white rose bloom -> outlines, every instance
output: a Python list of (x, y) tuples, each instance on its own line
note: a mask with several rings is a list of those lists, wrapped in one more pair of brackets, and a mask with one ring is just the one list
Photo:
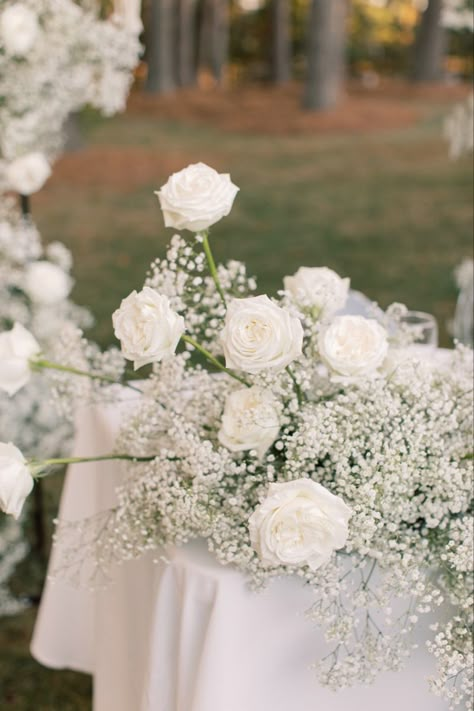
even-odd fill
[(164, 218), (165, 226), (181, 230), (186, 229), (196, 233), (206, 230), (230, 213), (234, 200), (239, 188), (232, 183), (229, 174), (220, 174), (203, 163), (193, 164), (171, 176), (168, 181), (160, 190), (155, 193), (159, 199)]
[(32, 47), (37, 37), (39, 30), (39, 25), (37, 15), (28, 7), (20, 3), (16, 3), (6, 8), (0, 15), (0, 40), (8, 55), (20, 57), (25, 55)]
[(328, 562), (334, 550), (340, 549), (345, 545), (348, 535), (348, 522), (352, 512), (342, 499), (334, 495), (321, 485), (309, 479), (299, 479), (291, 482), (270, 484), (267, 497), (257, 508), (249, 519), (249, 532), (252, 545), (264, 566), (276, 566), (281, 565), (298, 566), (304, 564), (315, 570)]
[(9, 188), (23, 195), (30, 195), (41, 189), (51, 174), (51, 168), (44, 154), (38, 152), (34, 152), (20, 157), (8, 164), (5, 172), (6, 178)]
[(284, 287), (298, 304), (310, 307), (317, 311), (316, 316), (323, 315), (327, 317), (344, 307), (347, 299), (350, 284), (350, 280), (341, 278), (337, 273), (326, 267), (316, 268), (300, 267), (295, 274), (284, 278)]
[(159, 361), (174, 354), (180, 339), (185, 329), (184, 318), (170, 308), (168, 297), (159, 294), (153, 289), (145, 286), (141, 292), (133, 291), (127, 298), (122, 301), (119, 309), (115, 311), (112, 318), (116, 337), (120, 340), (123, 355), (134, 363), (135, 370), (147, 364)]
[(0, 390), (7, 392), (10, 396), (14, 394), (24, 386), (30, 378), (31, 374), (31, 369), (29, 360), (40, 353), (40, 347), (32, 334), (28, 331), (19, 323), (15, 323), (13, 328), (9, 331), (0, 333)]
[(49, 305), (57, 303), (67, 298), (72, 287), (72, 280), (68, 274), (58, 266), (47, 261), (40, 261), (29, 264), (25, 271), (24, 282), (24, 290), (33, 302), (43, 305)]
[(330, 325), (319, 333), (319, 351), (323, 361), (335, 374), (346, 377), (353, 377), (370, 376), (382, 365), (388, 350), (388, 343), (386, 330), (375, 320), (353, 315), (344, 315), (335, 318)]
[(220, 430), (218, 434), (219, 441), (228, 449), (235, 452), (251, 450), (256, 450), (260, 459), (277, 437), (280, 429), (279, 416), (276, 402), (271, 393), (258, 387), (252, 387), (235, 391), (229, 395), (226, 402)]
[(19, 517), (25, 500), (30, 493), (34, 485), (34, 481), (26, 462), (20, 450), (11, 443), (6, 443), (0, 442), (0, 509), (6, 513), (12, 515), (16, 520)]
[(221, 336), (227, 367), (249, 373), (256, 373), (268, 369), (280, 371), (302, 354), (303, 328), (298, 318), (294, 317), (287, 311), (277, 306), (265, 295), (232, 300), (227, 309), (225, 325)]

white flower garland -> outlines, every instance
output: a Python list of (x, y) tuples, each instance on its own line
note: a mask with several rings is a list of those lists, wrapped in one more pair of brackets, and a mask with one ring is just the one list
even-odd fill
[(84, 3), (84, 7), (73, 0), (0, 0), (0, 156), (8, 163), (33, 152), (43, 153), (52, 161), (60, 151), (64, 140), (63, 131), (65, 121), (70, 114), (89, 104), (108, 116), (123, 110), (141, 50), (138, 38), (139, 26), (131, 28), (117, 14), (106, 20), (99, 17), (99, 3)]
[[(0, 203), (0, 326), (2, 330), (9, 329), (15, 322), (30, 330), (44, 349), (55, 340), (67, 324), (72, 322), (84, 328), (92, 325), (92, 317), (87, 310), (74, 304), (68, 297), (71, 280), (69, 275), (72, 265), (71, 252), (62, 244), (56, 241), (43, 248), (38, 230), (30, 219), (22, 217), (13, 199), (2, 196)], [(11, 398), (0, 392), (0, 441), (15, 442), (27, 456), (36, 456), (40, 453), (52, 457), (66, 454), (71, 446), (72, 424), (59, 415), (52, 401), (50, 384), (41, 373)], [(0, 530), (0, 548), (4, 546), (3, 563), (0, 573), (0, 615), (15, 614), (25, 607), (26, 603), (13, 599), (8, 590), (8, 581), (16, 566), (28, 552), (28, 546), (23, 537), (21, 522), (7, 525), (3, 521)], [(48, 271), (48, 281), (43, 278), (45, 266)]]

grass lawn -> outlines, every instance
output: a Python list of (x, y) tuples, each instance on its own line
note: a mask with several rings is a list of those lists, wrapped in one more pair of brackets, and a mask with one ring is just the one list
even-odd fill
[[(456, 296), (452, 270), (472, 249), (472, 168), (470, 158), (450, 162), (441, 133), (442, 117), (449, 107), (433, 100), (412, 99), (422, 111), (422, 120), (407, 127), (368, 133), (312, 133), (296, 135), (271, 135), (231, 132), (192, 122), (134, 113), (105, 122), (87, 115), (81, 119), (84, 147), (62, 159), (47, 187), (33, 199), (33, 212), (46, 241), (63, 240), (74, 252), (76, 285), (73, 296), (77, 302), (91, 306), (98, 320), (92, 336), (105, 346), (113, 341), (110, 314), (133, 288), (140, 288), (149, 262), (162, 253), (172, 232), (164, 229), (154, 190), (158, 189), (172, 172), (199, 159), (230, 175), (241, 189), (231, 215), (211, 230), (216, 258), (247, 260), (250, 272), (258, 276), (261, 291), (276, 292), (284, 275), (292, 273), (301, 265), (327, 265), (352, 279), (352, 285), (383, 305), (402, 300), (411, 308), (429, 311), (438, 318), (443, 346), (450, 343), (445, 324), (453, 313)], [(0, 623), (0, 708), (15, 711), (79, 711), (90, 709), (90, 679), (68, 672), (48, 672), (29, 658), (28, 645), (34, 616), (31, 612)], [(19, 590), (27, 588), (28, 565), (15, 583)], [(51, 485), (50, 508), (54, 511), (56, 491)]]
[(76, 264), (75, 300), (92, 306), (98, 320), (93, 336), (105, 345), (113, 340), (110, 316), (125, 295), (141, 285), (150, 260), (162, 253), (172, 232), (164, 229), (158, 203), (152, 192), (160, 187), (171, 172), (199, 159), (231, 175), (240, 190), (231, 215), (213, 228), (212, 237), (217, 259), (237, 258), (248, 261), (249, 270), (258, 276), (261, 290), (273, 292), (281, 286), (282, 277), (302, 265), (327, 265), (352, 279), (352, 285), (385, 306), (394, 301), (403, 301), (411, 308), (433, 312), (439, 321), (443, 345), (450, 343), (444, 325), (453, 312), (456, 296), (452, 270), (462, 258), (472, 252), (472, 170), (470, 158), (450, 162), (441, 133), (441, 119), (448, 107), (434, 104), (425, 109), (424, 120), (408, 128), (365, 134), (335, 134), (271, 136), (230, 133), (186, 122), (166, 121), (134, 114), (105, 122), (83, 121), (84, 149), (67, 155), (58, 165), (54, 177), (34, 201), (34, 213), (46, 239), (62, 239), (73, 251)]

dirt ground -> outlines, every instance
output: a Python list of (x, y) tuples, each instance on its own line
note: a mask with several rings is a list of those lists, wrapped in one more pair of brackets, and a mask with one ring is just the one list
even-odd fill
[[(162, 174), (170, 175), (180, 169), (185, 165), (193, 160), (189, 152), (183, 153), (175, 152), (168, 154), (157, 148), (134, 146), (104, 145), (86, 145), (79, 151), (64, 154), (55, 166), (54, 172), (48, 183), (51, 187), (66, 184), (72, 187), (85, 188), (107, 186), (107, 190), (114, 190), (120, 192), (129, 192), (140, 186), (156, 180), (158, 162)], [(38, 197), (43, 200), (43, 195)]]
[(163, 119), (202, 123), (231, 132), (245, 132), (274, 135), (285, 135), (311, 133), (363, 133), (401, 128), (411, 125), (422, 117), (423, 111), (419, 106), (419, 102), (436, 104), (455, 101), (466, 96), (468, 89), (462, 85), (432, 85), (418, 86), (392, 80), (380, 82), (376, 88), (365, 88), (361, 82), (350, 82), (338, 108), (321, 112), (304, 111), (301, 106), (302, 85), (294, 83), (279, 88), (257, 85), (243, 87), (230, 90), (220, 89), (196, 89), (184, 90), (162, 97), (153, 96), (144, 92), (137, 92), (130, 98), (129, 112)]
[[(346, 134), (365, 134), (408, 127), (422, 120), (432, 108), (462, 100), (470, 90), (464, 85), (447, 86), (443, 85), (415, 86), (405, 82), (385, 81), (375, 89), (367, 89), (355, 81), (348, 86), (344, 99), (336, 109), (322, 112), (306, 112), (301, 107), (301, 85), (294, 83), (284, 87), (249, 86), (231, 90), (219, 89), (203, 89), (181, 90), (168, 96), (154, 96), (138, 90), (131, 95), (127, 112), (131, 116), (164, 120), (189, 125), (204, 125), (233, 133), (279, 136)], [(149, 146), (109, 145), (85, 145), (78, 151), (66, 153), (57, 164), (51, 182), (58, 185), (66, 183), (80, 187), (105, 185), (120, 191), (128, 191), (156, 179), (157, 163), (163, 175), (169, 175), (188, 163), (199, 159), (199, 154), (194, 157), (188, 152), (165, 151)]]

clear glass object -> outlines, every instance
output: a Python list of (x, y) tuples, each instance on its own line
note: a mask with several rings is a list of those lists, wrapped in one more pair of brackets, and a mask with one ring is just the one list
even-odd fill
[(451, 331), (454, 338), (462, 344), (472, 347), (474, 344), (474, 260), (470, 259), (465, 259), (455, 270), (456, 281), (459, 288), (459, 293), (454, 318), (451, 324)]
[(431, 314), (425, 312), (409, 310), (401, 319), (401, 323), (404, 329), (410, 337), (411, 342), (415, 345), (423, 345), (435, 348), (438, 346), (438, 325), (435, 317)]

